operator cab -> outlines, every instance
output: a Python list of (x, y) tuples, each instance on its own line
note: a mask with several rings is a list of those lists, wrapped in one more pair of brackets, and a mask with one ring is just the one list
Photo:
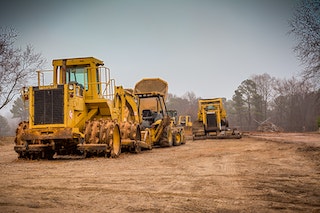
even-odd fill
[(142, 111), (142, 127), (145, 128), (150, 128), (152, 124), (159, 120), (161, 120), (163, 117), (163, 113), (162, 109), (159, 113), (156, 111), (154, 111), (149, 109), (145, 109), (143, 110)]
[(88, 90), (88, 78), (86, 70), (86, 67), (83, 67), (76, 66), (72, 67), (68, 67), (66, 71), (66, 83), (71, 84), (75, 84), (81, 88), (83, 90), (85, 84), (86, 88), (84, 89)]
[(141, 113), (142, 121), (141, 125), (142, 129), (149, 128), (156, 122), (159, 120), (163, 119), (166, 115), (167, 111), (164, 102), (163, 97), (159, 95), (151, 94), (145, 94), (143, 95), (137, 95), (139, 96), (138, 101), (139, 110)]
[(68, 84), (69, 90), (71, 91), (75, 89), (79, 90), (79, 96), (85, 95), (87, 100), (94, 99), (105, 98), (109, 98), (113, 95), (108, 94), (113, 91), (113, 83), (110, 78), (110, 70), (104, 66), (103, 61), (100, 60), (93, 57), (84, 57), (86, 58), (81, 58), (61, 59), (53, 60), (53, 80), (52, 85), (59, 85)]

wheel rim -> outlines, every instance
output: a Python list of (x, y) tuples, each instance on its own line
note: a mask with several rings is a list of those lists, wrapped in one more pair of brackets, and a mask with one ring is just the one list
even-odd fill
[(173, 144), (173, 137), (172, 133), (171, 128), (168, 128), (167, 130), (167, 134), (169, 146), (172, 146)]
[(175, 136), (175, 141), (176, 145), (180, 145), (181, 141), (181, 134), (179, 133), (178, 132)]
[(112, 146), (112, 150), (114, 157), (117, 156), (119, 156), (121, 151), (121, 142), (120, 129), (118, 125), (115, 125), (112, 138), (113, 140)]

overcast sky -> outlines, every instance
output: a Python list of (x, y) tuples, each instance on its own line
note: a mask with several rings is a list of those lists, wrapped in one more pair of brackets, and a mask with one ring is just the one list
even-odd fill
[(260, 74), (267, 73), (274, 77), (289, 78), (298, 74), (303, 69), (292, 50), (295, 44), (293, 38), (288, 35), (288, 20), (291, 16), (294, 0), (241, 0), (106, 0), (63, 0), (35, 0), (1, 0), (0, 21), (1, 27), (12, 27), (18, 32), (19, 36), (17, 44), (24, 48), (28, 43), (34, 46), (36, 52), (40, 52), (48, 62), (43, 69), (51, 69), (51, 59), (93, 56), (104, 61), (105, 65), (111, 69), (111, 76), (116, 79), (116, 85), (122, 85), (126, 88), (133, 88), (136, 82), (145, 77), (161, 77), (169, 83), (169, 93), (181, 96), (188, 92), (194, 92), (196, 96), (204, 98), (223, 97), (230, 99), (241, 82), (254, 74)]

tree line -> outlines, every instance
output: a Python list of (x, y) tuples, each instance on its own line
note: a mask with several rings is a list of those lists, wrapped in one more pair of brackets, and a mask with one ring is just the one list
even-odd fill
[[(227, 111), (229, 119), (229, 123), (243, 130), (248, 131), (256, 130), (258, 126), (267, 121), (271, 122), (280, 127), (285, 131), (313, 131), (320, 127), (320, 26), (320, 0), (301, 0), (297, 2), (295, 10), (292, 16), (288, 21), (289, 27), (289, 35), (294, 37), (297, 43), (293, 50), (297, 55), (301, 62), (304, 68), (298, 77), (292, 77), (288, 79), (278, 79), (271, 76), (269, 74), (255, 75), (245, 80), (237, 87), (231, 100), (225, 100), (225, 107)], [(192, 92), (188, 92), (182, 99), (173, 95), (169, 96), (168, 104), (172, 108), (176, 108), (182, 114), (190, 114), (194, 120), (197, 115), (197, 98)], [(185, 103), (189, 101), (189, 105)]]
[(320, 117), (320, 90), (317, 89), (317, 86), (310, 81), (304, 80), (300, 80), (294, 77), (287, 79), (277, 79), (267, 74), (255, 75), (248, 79), (242, 82), (236, 91), (232, 99), (231, 109), (229, 109), (233, 115), (233, 122), (240, 126), (245, 130), (255, 130), (260, 123), (268, 120), (287, 131), (313, 131), (317, 129), (317, 122)]
[[(293, 77), (289, 79), (278, 79), (265, 73), (261, 75), (252, 75), (249, 79), (243, 80), (234, 92), (232, 99), (224, 99), (224, 103), (230, 127), (235, 127), (243, 131), (256, 131), (260, 124), (266, 121), (271, 122), (285, 131), (315, 131), (319, 128), (320, 122), (320, 89), (311, 81), (304, 80)], [(179, 115), (190, 115), (193, 121), (197, 120), (198, 104), (198, 100), (202, 98), (197, 96), (192, 92), (188, 92), (181, 97), (169, 93), (167, 100), (167, 109), (176, 109)], [(14, 102), (10, 110), (12, 117), (18, 121), (27, 120), (28, 115), (20, 96)], [(10, 129), (10, 125), (5, 117), (0, 116), (1, 133), (13, 134), (14, 130)]]
[[(259, 125), (267, 121), (272, 123), (279, 127), (285, 131), (313, 131), (317, 130), (320, 120), (320, 90), (312, 81), (302, 80), (295, 77), (288, 79), (278, 79), (265, 73), (261, 75), (254, 75), (250, 78), (245, 80), (237, 87), (231, 100), (224, 99), (224, 105), (226, 109), (230, 127), (236, 127), (244, 131), (255, 131)], [(168, 95), (168, 108), (176, 109), (181, 116), (187, 114), (191, 116), (193, 120), (197, 120), (198, 101), (202, 97), (196, 97), (193, 92), (188, 92), (183, 97), (179, 97), (172, 95)]]

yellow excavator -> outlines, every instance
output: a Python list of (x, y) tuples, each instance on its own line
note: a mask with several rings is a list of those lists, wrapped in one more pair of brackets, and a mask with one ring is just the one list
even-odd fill
[(17, 128), (14, 149), (18, 154), (20, 158), (41, 158), (52, 159), (55, 154), (60, 155), (81, 154), (86, 156), (91, 154), (104, 155), (108, 157), (116, 157), (120, 155), (122, 149), (127, 149), (138, 152), (141, 147), (151, 147), (151, 144), (147, 144), (141, 141), (140, 122), (135, 96), (131, 91), (115, 85), (115, 80), (110, 77), (110, 70), (104, 66), (103, 61), (92, 57), (86, 57), (82, 58), (73, 58), (53, 60), (53, 70), (49, 71), (38, 71), (38, 86), (23, 87), (22, 92), (23, 99), (29, 103), (29, 121), (21, 122)]
[(235, 138), (239, 139), (242, 137), (240, 132), (236, 128), (230, 129), (227, 118), (227, 114), (224, 108), (222, 98), (215, 98), (211, 99), (198, 99), (198, 120), (194, 122), (192, 127), (193, 135), (193, 140), (204, 139), (220, 139)]

